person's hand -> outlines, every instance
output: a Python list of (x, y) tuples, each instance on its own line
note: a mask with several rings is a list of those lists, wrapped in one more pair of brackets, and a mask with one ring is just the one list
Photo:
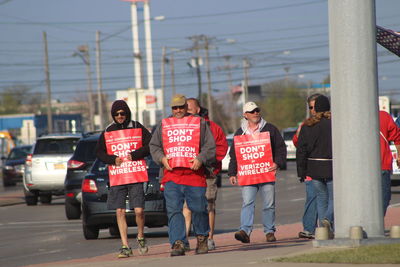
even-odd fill
[(119, 157), (118, 156), (115, 160), (115, 165), (118, 166), (119, 166), (123, 163), (123, 159)]
[(161, 161), (165, 169), (166, 169), (170, 171), (172, 171), (172, 169), (169, 164), (168, 161), (167, 157), (163, 157)]
[(190, 169), (194, 170), (195, 171), (199, 169), (202, 165), (201, 161), (200, 161), (196, 158), (194, 158), (188, 161), (191, 163), (193, 163), (193, 164)]
[(278, 169), (278, 165), (274, 162), (273, 162), (272, 166), (268, 168), (267, 169), (268, 172), (274, 171)]
[(230, 176), (229, 178), (230, 182), (232, 185), (236, 185), (237, 183), (237, 177), (235, 176)]
[(305, 180), (305, 177), (300, 177), (299, 180), (302, 184)]
[(131, 153), (128, 153), (127, 158), (128, 161), (132, 161), (132, 158)]

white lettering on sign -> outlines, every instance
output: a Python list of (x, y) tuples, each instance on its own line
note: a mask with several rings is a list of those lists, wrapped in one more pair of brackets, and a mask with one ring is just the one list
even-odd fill
[(243, 160), (250, 160), (262, 158), (265, 154), (265, 145), (256, 145), (258, 146), (244, 147), (240, 147), (240, 152), (242, 155)]
[(136, 149), (137, 147), (138, 142), (132, 142), (128, 143), (118, 144), (113, 144), (111, 145), (111, 149), (112, 151), (123, 150), (130, 150), (131, 148)]
[(194, 129), (176, 129), (174, 130), (168, 130), (167, 133), (169, 143), (178, 142), (188, 142), (192, 140), (192, 137)]

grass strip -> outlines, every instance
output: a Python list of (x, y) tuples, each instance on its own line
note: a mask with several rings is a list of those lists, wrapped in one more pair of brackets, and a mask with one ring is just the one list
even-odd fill
[(333, 250), (325, 252), (305, 254), (297, 256), (289, 257), (285, 257), (274, 259), (272, 261), (281, 262), (312, 263), (342, 263), (365, 264), (400, 264), (400, 244), (386, 244), (388, 245), (383, 245), (363, 246), (355, 248), (351, 248), (343, 250)]

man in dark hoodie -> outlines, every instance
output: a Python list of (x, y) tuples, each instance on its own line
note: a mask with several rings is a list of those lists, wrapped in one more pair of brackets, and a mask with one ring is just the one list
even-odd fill
[[(129, 208), (134, 209), (138, 232), (137, 236), (138, 248), (140, 254), (147, 253), (148, 249), (144, 236), (144, 196), (143, 183), (147, 179), (147, 173), (143, 159), (150, 154), (149, 149), (149, 143), (151, 139), (151, 134), (143, 125), (136, 121), (131, 121), (131, 112), (126, 102), (122, 100), (117, 100), (112, 104), (111, 113), (114, 122), (107, 127), (100, 137), (97, 146), (97, 157), (103, 162), (109, 165), (109, 169), (117, 169), (124, 166), (125, 162), (134, 161), (136, 166), (141, 166), (141, 172), (133, 172), (125, 174), (124, 179), (120, 179), (119, 176), (115, 178), (110, 175), (110, 187), (107, 202), (108, 209), (115, 209), (122, 245), (118, 258), (125, 258), (133, 255), (132, 250), (128, 244), (127, 231), (127, 224), (125, 215), (126, 205), (126, 196), (129, 195)], [(137, 147), (131, 147), (127, 150), (123, 151), (121, 150), (117, 151), (115, 147), (124, 147), (119, 143), (112, 143), (115, 145), (109, 145), (111, 141), (115, 141), (118, 138), (122, 140), (137, 140), (129, 143), (137, 143)]]

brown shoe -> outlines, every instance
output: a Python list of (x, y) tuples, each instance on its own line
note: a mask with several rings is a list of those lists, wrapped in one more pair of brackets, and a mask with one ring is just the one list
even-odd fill
[(207, 236), (199, 235), (197, 237), (197, 246), (195, 252), (197, 254), (204, 254), (208, 253), (208, 238)]
[(271, 233), (267, 233), (266, 236), (266, 241), (269, 242), (275, 242), (276, 240), (276, 238), (273, 232), (269, 232)]
[(241, 231), (237, 231), (234, 236), (236, 240), (241, 241), (243, 243), (250, 243), (250, 239), (246, 232), (243, 230), (239, 230)]
[(183, 241), (179, 240), (177, 240), (173, 245), (171, 252), (171, 257), (174, 256), (181, 256), (185, 255), (184, 245)]

